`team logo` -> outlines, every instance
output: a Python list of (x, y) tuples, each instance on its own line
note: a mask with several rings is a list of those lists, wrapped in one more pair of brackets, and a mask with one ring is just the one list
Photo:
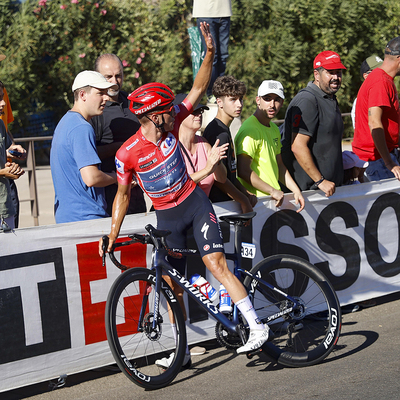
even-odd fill
[(164, 141), (162, 141), (161, 148), (162, 152), (164, 156), (168, 156), (174, 148), (174, 147), (176, 143), (176, 138), (170, 133), (168, 133), (168, 135)]
[(301, 119), (301, 115), (300, 114), (296, 114), (293, 119), (293, 127), (297, 128), (300, 124)]
[(204, 235), (204, 239), (207, 240), (207, 234), (209, 227), (210, 226), (206, 223), (204, 223), (203, 228), (202, 226), (201, 231)]
[(210, 245), (206, 244), (207, 245), (204, 245), (203, 249), (204, 251), (208, 251), (210, 249)]
[(124, 174), (124, 163), (118, 159), (116, 157), (115, 160), (116, 169), (119, 173)]

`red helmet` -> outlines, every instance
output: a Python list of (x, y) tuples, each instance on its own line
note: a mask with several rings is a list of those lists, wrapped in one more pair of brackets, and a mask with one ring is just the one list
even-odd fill
[(142, 115), (149, 112), (162, 113), (173, 107), (172, 103), (175, 97), (171, 89), (167, 86), (161, 83), (153, 82), (143, 85), (130, 94), (128, 98), (130, 101), (129, 109), (136, 115)]

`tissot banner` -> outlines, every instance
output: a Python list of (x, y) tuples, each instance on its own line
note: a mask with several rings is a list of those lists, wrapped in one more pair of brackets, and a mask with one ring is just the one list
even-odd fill
[[(112, 283), (121, 272), (108, 259), (104, 268), (98, 253), (98, 239), (109, 232), (111, 219), (99, 220), (21, 229), (0, 235), (0, 391), (56, 378), (113, 363), (106, 338), (104, 316), (107, 295)], [(284, 205), (277, 210), (269, 197), (261, 198), (255, 208), (257, 215), (243, 233), (243, 246), (244, 264), (247, 269), (270, 254), (289, 253), (305, 258), (319, 267), (329, 278), (334, 285), (342, 305), (400, 291), (400, 255), (399, 251), (400, 185), (395, 179), (377, 183), (369, 183), (338, 188), (334, 196), (326, 198), (318, 191), (305, 192), (306, 209), (298, 214), (292, 195), (285, 195)], [(187, 327), (189, 344), (214, 337), (215, 321), (189, 302)], [(132, 246), (119, 248), (116, 254), (121, 263), (131, 267), (149, 267), (151, 257), (151, 246), (136, 244)], [(156, 225), (154, 213), (127, 216), (120, 235), (121, 239), (132, 233), (145, 233), (144, 226), (149, 223)], [(191, 260), (187, 274), (201, 273), (218, 290), (218, 284), (200, 263)], [(235, 202), (218, 203), (215, 209), (219, 216), (239, 212), (238, 206)], [(233, 233), (227, 225), (222, 224), (226, 252), (233, 251)]]

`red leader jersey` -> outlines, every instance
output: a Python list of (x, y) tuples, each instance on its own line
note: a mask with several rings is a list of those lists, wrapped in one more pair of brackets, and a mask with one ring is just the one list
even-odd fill
[(179, 128), (182, 122), (193, 110), (193, 106), (186, 99), (180, 104), (175, 106), (176, 114), (174, 128), (171, 132), (164, 133), (156, 145), (144, 137), (141, 129), (123, 144), (116, 154), (115, 159), (118, 183), (128, 185), (134, 176), (145, 193), (149, 196), (153, 203), (155, 209), (160, 210), (171, 208), (181, 203), (192, 193), (196, 186), (195, 182), (191, 179), (187, 171), (185, 162), (180, 149), (179, 142)]
[(399, 126), (400, 118), (398, 94), (394, 82), (393, 78), (380, 68), (376, 68), (369, 74), (367, 79), (363, 83), (358, 93), (356, 105), (355, 128), (354, 137), (352, 145), (354, 153), (356, 153), (360, 159), (367, 161), (374, 161), (381, 158), (380, 154), (376, 148), (372, 137), (368, 123), (368, 109), (372, 107), (382, 107), (382, 121), (385, 133), (385, 139), (389, 152), (398, 147), (399, 137)]

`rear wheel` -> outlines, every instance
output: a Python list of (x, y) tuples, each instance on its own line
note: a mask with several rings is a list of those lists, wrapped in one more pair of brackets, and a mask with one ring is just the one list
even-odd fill
[[(106, 329), (109, 345), (116, 362), (121, 370), (133, 382), (147, 389), (157, 389), (168, 385), (180, 371), (185, 353), (186, 344), (185, 321), (179, 304), (173, 292), (166, 282), (162, 280), (158, 313), (154, 315), (155, 287), (156, 276), (153, 271), (143, 268), (133, 268), (122, 273), (114, 283), (109, 293), (106, 306)], [(169, 356), (174, 353), (172, 363), (168, 369), (164, 369), (156, 365), (155, 360)], [(177, 332), (177, 340), (174, 339), (168, 312), (174, 316)]]
[(281, 255), (276, 255), (263, 260), (251, 270), (253, 274), (295, 299), (299, 304), (298, 308), (293, 307), (295, 303), (289, 300), (278, 291), (271, 289), (255, 279), (247, 277), (244, 282), (257, 314), (263, 322), (268, 324), (274, 333), (275, 337), (272, 341), (264, 344), (263, 350), (281, 364), (293, 367), (299, 367), (317, 364), (330, 354), (339, 337), (341, 326), (341, 312), (339, 302), (332, 286), (324, 275), (316, 267), (304, 260), (293, 256)]

